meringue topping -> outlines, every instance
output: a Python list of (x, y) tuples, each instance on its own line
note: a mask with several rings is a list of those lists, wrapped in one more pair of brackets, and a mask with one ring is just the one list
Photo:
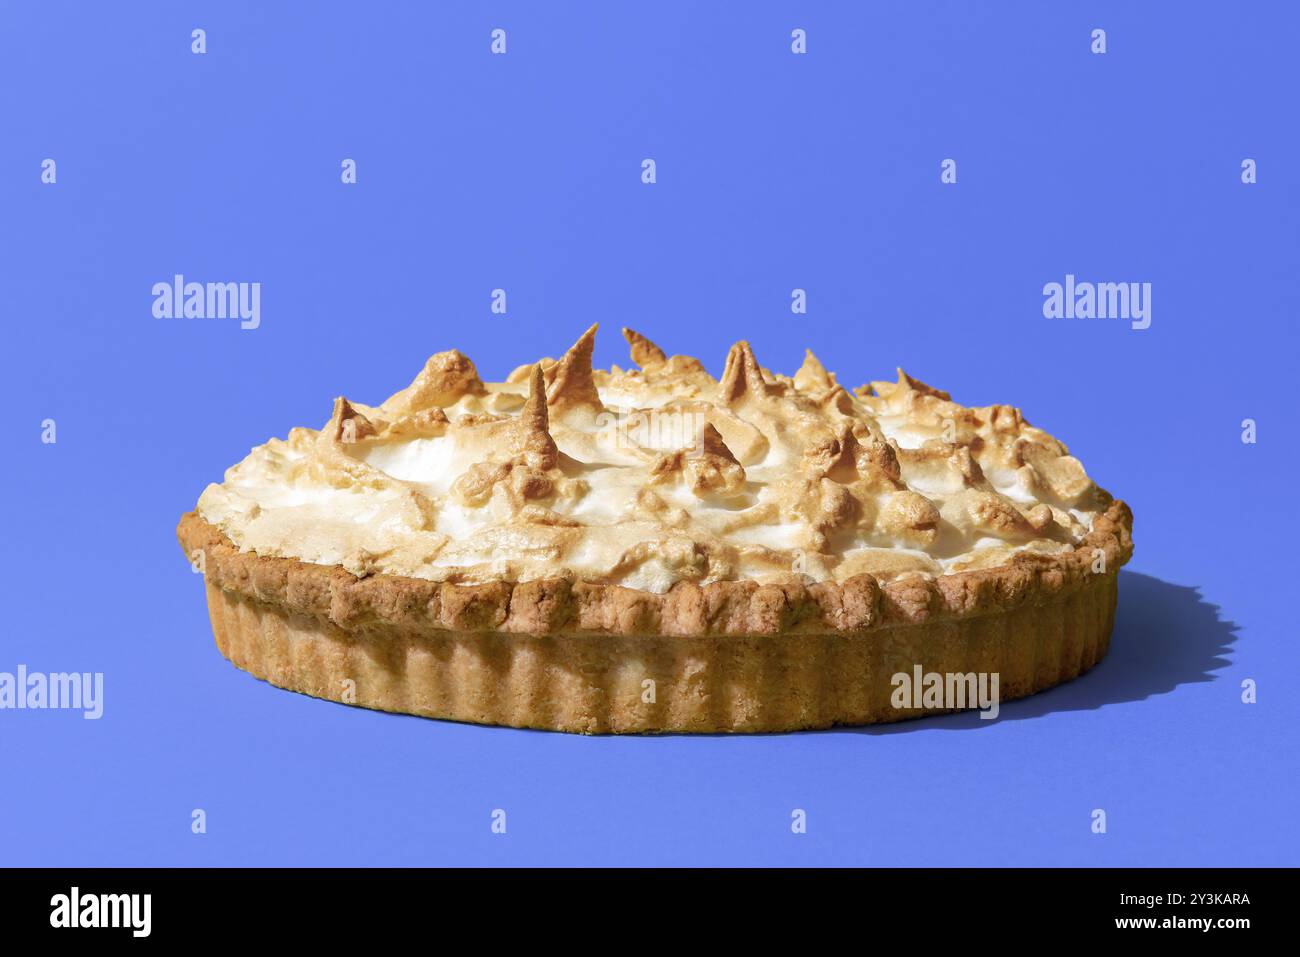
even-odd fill
[(568, 577), (663, 593), (679, 581), (840, 582), (865, 573), (884, 581), (1003, 565), (1019, 552), (1057, 553), (1080, 542), (1111, 500), (1060, 443), (1009, 406), (968, 408), (899, 369), (897, 379), (845, 390), (810, 351), (792, 378), (762, 367), (747, 341), (733, 346), (717, 381), (692, 357), (667, 354), (643, 335), (624, 329), (636, 370), (593, 370), (594, 325), (560, 358), (520, 367), (503, 383), (483, 383), (472, 361), (455, 350), (432, 355), (411, 384), (375, 407), (340, 397), (323, 429), (298, 428), (255, 449), (201, 495), (197, 511), (243, 551), (341, 567), (356, 575), (387, 574), (466, 584)]

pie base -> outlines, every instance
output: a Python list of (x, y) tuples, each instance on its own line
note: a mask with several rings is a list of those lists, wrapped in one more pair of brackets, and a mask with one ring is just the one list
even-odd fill
[(998, 673), (1001, 702), (1039, 692), (1085, 673), (1103, 657), (1109, 645), (1117, 598), (1117, 568), (1038, 601), (983, 615), (875, 628), (862, 634), (702, 635), (532, 634), (491, 631), (351, 630), (207, 582), (207, 600), (217, 647), (234, 665), (281, 688), (361, 707), (465, 722), (588, 733), (773, 732), (890, 722), (958, 709), (895, 709), (891, 677), (920, 665), (925, 673)]

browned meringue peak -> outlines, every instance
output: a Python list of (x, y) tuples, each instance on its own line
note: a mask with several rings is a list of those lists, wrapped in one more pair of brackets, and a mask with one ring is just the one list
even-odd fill
[(370, 466), (353, 454), (355, 448), (376, 434), (376, 427), (344, 397), (336, 397), (330, 420), (320, 432), (314, 434), (314, 456), (307, 459), (308, 467), (316, 479), (337, 488), (361, 485), (377, 488), (389, 484), (388, 477), (381, 471)]
[(805, 359), (801, 367), (790, 381), (798, 393), (805, 394), (815, 401), (824, 409), (832, 409), (846, 417), (853, 417), (855, 409), (853, 398), (846, 389), (839, 385), (834, 374), (827, 372), (822, 364), (811, 350), (806, 350)]
[(592, 324), (562, 357), (556, 367), (547, 394), (547, 404), (561, 413), (577, 409), (584, 409), (600, 412), (604, 410), (593, 376), (592, 364), (594, 349), (594, 342), (598, 324)]
[(710, 494), (723, 495), (735, 495), (744, 489), (747, 476), (743, 467), (725, 443), (721, 435), (713, 425), (706, 422), (702, 428), (697, 447), (677, 450), (657, 457), (650, 470), (651, 484), (660, 484), (680, 478), (695, 496), (702, 497)]
[(540, 365), (535, 365), (531, 374), (529, 395), (516, 421), (514, 446), (531, 466), (541, 469), (551, 469), (557, 467), (559, 451), (549, 431), (549, 413), (543, 372)]
[[(815, 535), (823, 536), (828, 532), (849, 527), (858, 514), (859, 509), (858, 500), (846, 486), (826, 478), (818, 480), (795, 478), (775, 485), (779, 495), (775, 496), (781, 508), (781, 515), (786, 521), (803, 523)], [(824, 539), (815, 539), (818, 550), (826, 545)]]
[(421, 371), (408, 387), (389, 397), (381, 406), (382, 411), (393, 417), (408, 415), (434, 407), (444, 408), (452, 405), (466, 395), (484, 395), (486, 390), (472, 361), (455, 349), (430, 356)]
[(1040, 494), (1057, 504), (1067, 507), (1088, 505), (1097, 508), (1104, 503), (1097, 497), (1098, 489), (1088, 476), (1079, 460), (1065, 453), (1065, 448), (1054, 440), (1049, 444), (1018, 439), (1012, 447), (1012, 465), (1021, 465), (1021, 470), (1028, 469), (1028, 479), (1036, 479)]
[(815, 355), (811, 349), (806, 349), (803, 363), (793, 378), (794, 385), (801, 391), (811, 393), (818, 393), (832, 388), (836, 385), (834, 377), (829, 373)]
[(570, 490), (577, 484), (564, 480), (559, 470), (561, 454), (549, 430), (549, 413), (543, 372), (540, 365), (535, 365), (531, 377), (529, 394), (517, 417), (462, 418), (465, 444), (479, 449), (485, 460), (473, 464), (452, 483), (451, 494), (460, 504), (470, 507), (484, 506), (500, 486), (508, 500), (505, 507), (521, 520), (555, 523), (545, 510), (532, 509), (526, 514), (518, 514), (531, 501), (537, 502), (551, 498), (560, 486)]
[(329, 423), (324, 431), (330, 439), (337, 442), (351, 443), (376, 435), (377, 429), (367, 417), (361, 413), (343, 396), (335, 399), (332, 415)]
[(646, 337), (627, 327), (623, 327), (622, 332), (630, 347), (632, 360), (643, 370), (652, 370), (661, 367), (667, 363), (667, 356), (661, 348)]
[(896, 383), (876, 382), (871, 383), (876, 392), (883, 395), (896, 394), (903, 392), (909, 392), (932, 397), (946, 401), (950, 401), (951, 397), (949, 393), (932, 387), (921, 381), (907, 374), (901, 367), (897, 367), (898, 379)]
[(683, 355), (666, 356), (664, 350), (637, 331), (624, 327), (622, 331), (630, 346), (631, 359), (641, 368), (624, 373), (615, 366), (609, 374), (596, 369), (595, 375), (598, 386), (605, 387), (616, 381), (626, 386), (635, 383), (642, 387), (662, 383), (671, 385), (675, 398), (679, 400), (709, 393), (716, 387), (716, 383), (697, 358)]
[(894, 448), (866, 422), (848, 421), (835, 422), (829, 426), (809, 424), (803, 433), (806, 438), (801, 452), (800, 472), (811, 479), (827, 478), (842, 484), (860, 484), (863, 488), (878, 492), (889, 491), (899, 487), (899, 466)]
[[(306, 429), (292, 429), (289, 443), (272, 442), (261, 448), (296, 446), (307, 453), (301, 461), (288, 467), (289, 478), (308, 479), (311, 485), (323, 488), (386, 494), (391, 497), (390, 510), (406, 527), (425, 532), (432, 530), (436, 510), (434, 503), (424, 492), (410, 483), (394, 479), (382, 470), (369, 464), (361, 457), (362, 451), (384, 429), (375, 425), (346, 398), (336, 397), (330, 421), (318, 434)], [(280, 514), (263, 515), (261, 506), (255, 503), (249, 514), (254, 518), (266, 518), (265, 526), (279, 530), (285, 524)], [(358, 556), (357, 565), (364, 565), (374, 554), (367, 548), (365, 557)], [(250, 461), (258, 450), (254, 451), (237, 469)]]
[[(484, 384), (469, 360), (455, 350), (434, 355), (411, 384), (376, 408), (340, 398), (323, 430), (298, 429), (255, 450), (200, 499), (200, 513), (243, 549), (329, 565), (451, 582), (527, 581), (561, 575), (661, 592), (681, 581), (744, 579), (767, 582), (843, 581), (854, 575), (931, 575), (1003, 563), (1021, 551), (1053, 553), (1080, 541), (1109, 500), (1055, 438), (1031, 426), (1011, 405), (969, 409), (900, 370), (899, 380), (851, 396), (810, 352), (792, 377), (763, 370), (746, 341), (732, 346), (720, 382), (692, 357), (671, 355), (637, 332), (624, 331), (639, 369), (593, 370), (594, 326), (560, 358), (521, 366), (502, 384)], [(655, 431), (664, 422), (689, 424), (680, 434)]]
[(743, 340), (733, 345), (729, 351), (719, 389), (719, 398), (725, 404), (734, 405), (753, 399), (764, 399), (772, 395), (773, 389), (766, 379), (749, 343)]
[[(739, 462), (723, 440), (721, 435), (713, 425), (706, 423), (701, 430), (701, 446), (703, 456), (721, 460), (719, 464), (739, 466)], [(742, 482), (744, 476), (743, 467), (740, 471)]]

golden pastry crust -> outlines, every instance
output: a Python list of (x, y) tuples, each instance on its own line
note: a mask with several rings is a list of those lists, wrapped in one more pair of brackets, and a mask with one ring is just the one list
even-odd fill
[[(219, 650), (236, 666), (279, 687), (351, 705), (458, 721), (584, 733), (658, 733), (771, 732), (891, 722), (957, 710), (894, 707), (892, 677), (920, 665), (929, 673), (998, 675), (1003, 703), (1078, 677), (1105, 656), (1116, 605), (1117, 572), (1037, 577), (1034, 588), (1012, 578), (990, 613), (945, 617), (925, 590), (890, 596), (870, 585), (832, 586), (803, 608), (841, 627), (804, 629), (778, 596), (681, 587), (675, 619), (689, 623), (690, 636), (648, 632), (654, 597), (597, 589), (600, 601), (586, 601), (578, 588), (549, 589), (542, 584), (461, 586), (412, 581), (409, 588), (379, 588), (355, 606), (335, 590), (326, 571), (261, 566), (244, 585), (268, 595), (295, 595), (287, 606), (206, 582), (210, 618)], [(193, 520), (182, 523), (182, 540), (220, 550)], [(542, 625), (558, 618), (578, 622), (594, 633), (548, 633)], [(325, 617), (293, 611), (290, 607), (330, 608)], [(778, 636), (770, 633), (782, 620), (789, 628)], [(410, 622), (406, 628), (379, 621)]]

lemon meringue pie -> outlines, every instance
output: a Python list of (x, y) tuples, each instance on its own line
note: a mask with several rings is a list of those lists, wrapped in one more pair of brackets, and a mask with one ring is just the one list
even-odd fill
[(586, 732), (770, 731), (890, 721), (934, 712), (895, 704), (894, 677), (913, 672), (998, 675), (1003, 700), (1033, 693), (1083, 673), (1104, 655), (1113, 623), (1118, 570), (1131, 554), (1131, 512), (1093, 482), (1065, 446), (1006, 405), (970, 409), (906, 373), (847, 392), (810, 352), (793, 377), (762, 368), (747, 342), (734, 345), (717, 380), (693, 357), (666, 354), (643, 335), (624, 329), (637, 370), (593, 370), (594, 325), (561, 357), (519, 367), (503, 383), (485, 383), (470, 360), (455, 350), (433, 355), (411, 384), (374, 407), (339, 397), (323, 429), (297, 428), (260, 446), (205, 491), (177, 528), (182, 547), (203, 575), (217, 647), (236, 665), (281, 687), (366, 707), (474, 722)]

